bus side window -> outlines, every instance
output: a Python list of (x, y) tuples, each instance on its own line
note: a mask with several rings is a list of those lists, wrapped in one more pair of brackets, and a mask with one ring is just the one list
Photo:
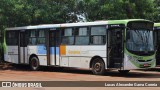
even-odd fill
[(7, 33), (6, 37), (6, 41), (7, 45), (18, 45), (18, 31), (7, 31), (6, 35)]
[(37, 44), (45, 44), (46, 40), (45, 36), (46, 38), (46, 34), (45, 30), (38, 30), (38, 31), (37, 35), (38, 33), (37, 38)]
[(79, 27), (81, 28), (76, 28), (75, 33), (75, 44), (78, 45), (88, 45), (89, 43), (89, 31), (87, 27)]
[(36, 30), (30, 30), (29, 33), (29, 45), (36, 45), (37, 40), (36, 37)]
[(74, 39), (73, 28), (65, 28), (64, 31), (63, 29), (61, 33), (62, 37), (62, 43), (60, 44), (69, 45), (73, 45), (74, 43)]
[(91, 27), (91, 43), (90, 41), (91, 44), (100, 45), (104, 45), (106, 42), (106, 26), (93, 26), (95, 27)]

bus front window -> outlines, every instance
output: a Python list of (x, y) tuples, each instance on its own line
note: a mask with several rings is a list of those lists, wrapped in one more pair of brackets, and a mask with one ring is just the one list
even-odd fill
[(152, 52), (153, 54), (154, 50), (153, 35), (153, 31), (140, 29), (136, 29), (138, 30), (127, 30), (127, 37), (126, 41), (127, 39), (126, 45), (127, 49), (131, 52), (138, 54), (149, 54), (150, 51), (150, 53)]

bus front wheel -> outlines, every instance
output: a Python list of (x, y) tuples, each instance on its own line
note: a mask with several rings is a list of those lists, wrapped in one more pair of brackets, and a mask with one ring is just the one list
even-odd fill
[(92, 70), (93, 74), (98, 75), (103, 75), (105, 72), (105, 65), (102, 59), (101, 58), (97, 58), (93, 60), (92, 65)]
[(39, 70), (39, 61), (37, 57), (32, 57), (30, 61), (30, 66), (31, 70), (35, 71), (38, 70)]

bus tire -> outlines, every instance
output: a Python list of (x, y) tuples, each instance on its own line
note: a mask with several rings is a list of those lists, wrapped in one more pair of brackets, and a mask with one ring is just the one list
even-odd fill
[(39, 61), (37, 57), (32, 57), (30, 61), (30, 66), (31, 70), (35, 71), (39, 70), (40, 64), (39, 66)]
[(128, 74), (130, 70), (119, 70), (118, 69), (119, 73), (124, 74)]
[(93, 74), (98, 75), (104, 75), (105, 71), (105, 65), (102, 59), (100, 58), (95, 58), (93, 61), (91, 66), (93, 67), (91, 67), (92, 69)]

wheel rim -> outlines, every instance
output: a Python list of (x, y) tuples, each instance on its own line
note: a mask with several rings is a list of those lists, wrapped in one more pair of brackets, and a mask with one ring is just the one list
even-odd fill
[(95, 72), (100, 72), (102, 69), (101, 64), (102, 63), (98, 62), (96, 64), (95, 62), (94, 69)]

